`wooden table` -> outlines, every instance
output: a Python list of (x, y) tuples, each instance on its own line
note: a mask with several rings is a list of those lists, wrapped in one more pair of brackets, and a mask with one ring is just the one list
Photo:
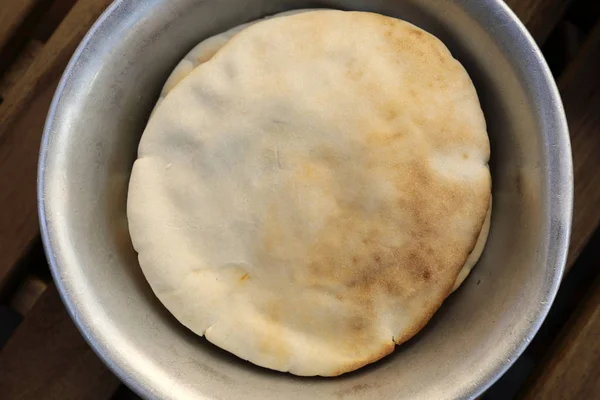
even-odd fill
[[(0, 343), (0, 400), (85, 399), (136, 399), (99, 360), (83, 340), (67, 314), (50, 277), (40, 241), (35, 198), (37, 157), (45, 116), (59, 78), (76, 46), (94, 21), (109, 4), (111, 0), (1, 0), (0, 11)], [(544, 51), (559, 83), (569, 121), (573, 149), (575, 180), (575, 212), (568, 274), (547, 322), (514, 368), (482, 397), (492, 399), (600, 399), (600, 249), (600, 167), (600, 2), (595, 0), (507, 0), (508, 4), (527, 26)]]

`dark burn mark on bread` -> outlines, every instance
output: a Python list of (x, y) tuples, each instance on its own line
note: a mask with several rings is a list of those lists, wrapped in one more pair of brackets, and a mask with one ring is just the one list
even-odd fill
[(423, 278), (425, 281), (429, 281), (431, 278), (431, 274), (429, 270), (425, 269), (423, 272)]
[(424, 34), (422, 30), (412, 27), (408, 29), (408, 31), (409, 35), (414, 36), (418, 38), (420, 38), (424, 36)]

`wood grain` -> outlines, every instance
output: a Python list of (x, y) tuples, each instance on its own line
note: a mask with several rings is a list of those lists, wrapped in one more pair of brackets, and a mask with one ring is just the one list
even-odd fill
[(593, 233), (600, 224), (600, 112), (600, 45), (600, 22), (594, 29), (579, 54), (560, 79), (559, 84), (569, 123), (573, 156), (575, 182), (574, 187), (574, 216), (568, 263), (568, 269), (572, 266)]
[(0, 292), (7, 283), (18, 260), (38, 234), (38, 225), (35, 193), (37, 158), (45, 117), (56, 85), (71, 55), (93, 22), (110, 3), (110, 0), (79, 0), (71, 10), (20, 79), (11, 86), (4, 95), (4, 102), (0, 107), (0, 190), (0, 241), (2, 248), (0, 255)]
[(534, 38), (538, 43), (543, 43), (547, 38), (566, 10), (572, 0), (506, 0), (507, 4), (515, 13), (527, 27)]
[(543, 369), (537, 374), (532, 384), (522, 395), (523, 400), (542, 399), (546, 400), (573, 399), (598, 399), (600, 395), (600, 280), (598, 280), (592, 288), (589, 296), (565, 327), (563, 334), (551, 348), (549, 356), (545, 361)]
[(106, 400), (114, 393), (120, 384), (117, 378), (106, 368), (87, 344), (71, 320), (55, 288), (52, 284), (46, 291), (13, 335), (0, 354), (0, 397), (4, 400), (36, 400), (45, 399), (68, 400)]

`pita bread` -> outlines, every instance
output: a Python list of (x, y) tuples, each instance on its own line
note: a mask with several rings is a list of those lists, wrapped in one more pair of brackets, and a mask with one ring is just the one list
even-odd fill
[(375, 14), (359, 12), (317, 11), (268, 20), (252, 25), (230, 39), (211, 59), (193, 70), (175, 86), (154, 113), (142, 137), (130, 183), (128, 210), (131, 237), (143, 271), (158, 298), (187, 327), (220, 347), (261, 366), (302, 375), (336, 376), (374, 362), (417, 333), (451, 292), (482, 231), (490, 203), (489, 145), (484, 117), (468, 74), (438, 39), (407, 22)]

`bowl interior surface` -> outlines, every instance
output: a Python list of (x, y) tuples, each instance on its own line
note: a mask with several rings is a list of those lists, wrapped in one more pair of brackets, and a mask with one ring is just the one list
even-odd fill
[[(252, 1), (224, 0), (123, 0), (115, 2), (90, 32), (75, 55), (61, 83), (47, 123), (40, 164), (40, 212), (45, 243), (56, 280), (69, 310), (89, 342), (119, 376), (145, 398), (168, 399), (439, 399), (472, 398), (483, 392), (514, 361), (535, 333), (552, 302), (563, 270), (570, 229), (572, 190), (570, 150), (562, 107), (553, 80), (537, 48), (513, 15), (500, 0), (410, 0)], [(440, 37), (471, 74), (486, 116), (492, 148), (493, 208), (491, 231), (483, 257), (461, 289), (451, 296), (423, 331), (383, 361), (338, 378), (300, 378), (255, 367), (219, 349), (185, 329), (157, 301), (143, 277), (130, 241), (125, 210), (129, 176), (143, 129), (163, 83), (180, 58), (200, 40), (247, 21), (286, 10), (317, 7), (373, 11), (407, 20)]]

